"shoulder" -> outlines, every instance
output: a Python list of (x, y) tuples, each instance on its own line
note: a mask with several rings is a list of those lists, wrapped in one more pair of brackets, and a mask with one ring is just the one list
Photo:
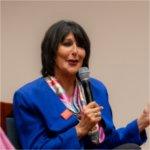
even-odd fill
[(89, 80), (91, 85), (92, 86), (97, 89), (98, 89), (102, 90), (107, 91), (106, 87), (103, 82), (99, 80), (94, 78), (90, 78)]
[(36, 90), (44, 85), (44, 78), (40, 77), (41, 78), (38, 78), (30, 82), (29, 82), (22, 86), (17, 90), (15, 91), (18, 92), (24, 93), (25, 91), (25, 93), (28, 92), (35, 90)]
[(27, 83), (15, 91), (13, 99), (13, 101), (21, 103), (22, 102), (26, 102), (28, 101), (29, 103), (33, 101), (34, 101), (35, 97), (40, 96), (42, 95), (43, 91), (48, 86), (46, 86), (44, 78), (41, 77), (39, 78)]

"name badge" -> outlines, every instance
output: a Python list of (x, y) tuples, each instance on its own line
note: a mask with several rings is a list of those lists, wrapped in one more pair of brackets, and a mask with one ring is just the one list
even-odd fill
[(65, 111), (61, 113), (61, 117), (65, 119), (65, 120), (69, 119), (72, 115), (74, 113), (69, 110), (67, 108)]

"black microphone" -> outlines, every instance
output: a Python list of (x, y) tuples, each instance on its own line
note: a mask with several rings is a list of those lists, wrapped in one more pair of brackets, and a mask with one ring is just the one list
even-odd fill
[(89, 75), (90, 73), (88, 68), (87, 67), (83, 67), (79, 69), (78, 75), (81, 81), (83, 87), (86, 100), (87, 104), (93, 101), (93, 96), (91, 90), (90, 84), (88, 80), (89, 80)]

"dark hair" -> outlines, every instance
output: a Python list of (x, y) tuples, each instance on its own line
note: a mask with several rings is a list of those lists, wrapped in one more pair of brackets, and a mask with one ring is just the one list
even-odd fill
[(56, 54), (59, 44), (62, 42), (69, 33), (73, 33), (74, 36), (76, 41), (79, 46), (85, 49), (86, 55), (83, 61), (83, 65), (81, 66), (89, 67), (90, 48), (90, 41), (86, 33), (82, 27), (78, 24), (77, 23), (72, 21), (67, 21), (64, 20), (57, 22), (50, 27), (45, 34), (45, 36), (42, 42), (41, 47), (42, 52), (41, 53), (42, 64), (42, 68), (41, 72), (44, 78), (45, 77), (49, 75), (54, 75), (54, 71)]

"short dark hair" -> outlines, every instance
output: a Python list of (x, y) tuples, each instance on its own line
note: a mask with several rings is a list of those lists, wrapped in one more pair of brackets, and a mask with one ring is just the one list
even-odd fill
[(76, 41), (79, 46), (85, 49), (86, 55), (83, 61), (83, 65), (81, 66), (89, 67), (90, 48), (90, 41), (86, 33), (82, 27), (78, 24), (76, 22), (72, 21), (61, 20), (61, 21), (55, 23), (49, 28), (45, 34), (44, 38), (41, 45), (41, 52), (42, 68), (41, 72), (44, 78), (45, 77), (49, 75), (54, 76), (55, 61), (56, 55), (57, 50), (59, 45), (65, 38), (69, 33), (73, 33), (74, 36)]

